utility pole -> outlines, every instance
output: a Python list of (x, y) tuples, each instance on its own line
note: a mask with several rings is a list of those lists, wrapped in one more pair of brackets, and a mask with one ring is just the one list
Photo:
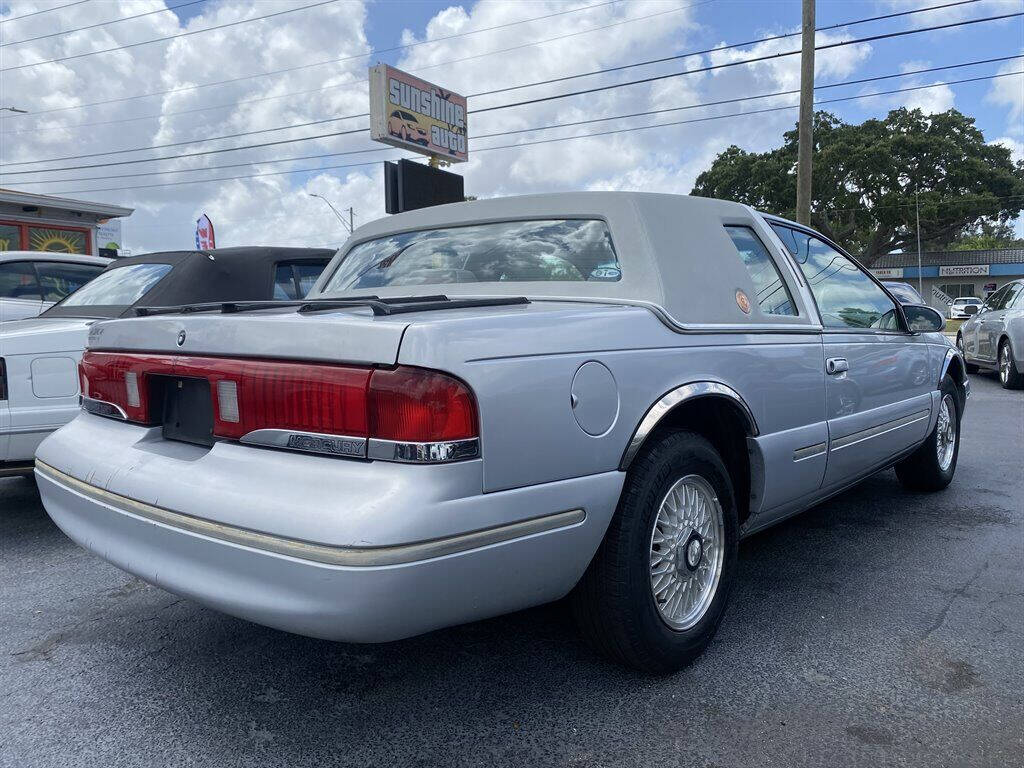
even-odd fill
[(919, 206), (919, 189), (916, 185), (915, 190), (915, 202), (916, 224), (917, 246), (918, 280), (918, 292), (923, 298), (922, 277), (922, 264), (921, 241), (920, 225)]
[(814, 81), (815, 31), (815, 0), (802, 0), (802, 40), (798, 137), (798, 150), (796, 219), (801, 224), (810, 225), (810, 216), (812, 192), (813, 116)]

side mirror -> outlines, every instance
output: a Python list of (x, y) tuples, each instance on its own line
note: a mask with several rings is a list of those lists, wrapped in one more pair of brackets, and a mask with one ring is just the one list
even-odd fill
[(945, 319), (940, 313), (931, 307), (923, 305), (904, 305), (903, 310), (911, 330), (915, 332), (941, 332), (945, 326)]
[(978, 305), (972, 304), (968, 304), (963, 307), (963, 313), (969, 316), (977, 314), (980, 308)]

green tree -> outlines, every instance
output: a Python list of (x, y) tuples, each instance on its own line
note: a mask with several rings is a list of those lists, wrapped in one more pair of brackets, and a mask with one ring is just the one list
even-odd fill
[[(983, 222), (991, 226), (1005, 225), (1024, 210), (1024, 161), (1013, 162), (1009, 148), (986, 143), (974, 120), (955, 110), (925, 116), (920, 110), (897, 109), (882, 118), (851, 126), (828, 112), (815, 113), (812, 225), (871, 265), (880, 255), (896, 250), (916, 250), (915, 191), (919, 197), (922, 246), (950, 242), (979, 231)], [(785, 132), (783, 146), (763, 153), (751, 153), (730, 145), (697, 180), (691, 194), (739, 201), (769, 212), (794, 217), (796, 198), (797, 130)]]

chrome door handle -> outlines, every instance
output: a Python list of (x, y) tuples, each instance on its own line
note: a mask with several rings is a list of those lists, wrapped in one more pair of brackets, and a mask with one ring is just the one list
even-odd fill
[(846, 358), (839, 357), (835, 358), (828, 358), (825, 362), (825, 369), (827, 374), (831, 375), (835, 375), (849, 371), (849, 365)]

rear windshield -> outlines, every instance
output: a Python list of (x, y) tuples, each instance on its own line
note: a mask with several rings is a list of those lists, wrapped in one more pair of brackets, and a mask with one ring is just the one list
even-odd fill
[(109, 306), (128, 306), (135, 303), (172, 269), (172, 265), (151, 263), (118, 267), (103, 273), (64, 300), (61, 306), (65, 307), (98, 305)]
[(617, 281), (621, 279), (621, 271), (606, 222), (600, 220), (567, 219), (505, 222), (409, 232), (361, 243), (350, 250), (322, 290), (325, 294), (389, 286), (411, 286), (437, 284), (547, 281), (552, 282)]

